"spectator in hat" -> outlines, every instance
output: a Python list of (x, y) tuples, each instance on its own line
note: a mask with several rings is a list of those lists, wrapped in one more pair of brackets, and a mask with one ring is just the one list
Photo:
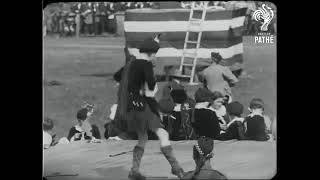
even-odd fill
[(263, 114), (264, 112), (264, 103), (262, 99), (258, 98), (253, 98), (250, 103), (250, 107), (249, 108), (250, 114), (246, 117), (244, 121), (245, 131), (245, 135), (246, 139), (251, 140), (261, 141), (265, 141), (269, 140), (270, 137), (267, 134), (267, 129), (264, 116)]
[(94, 20), (94, 25), (95, 35), (101, 35), (102, 32), (101, 27), (101, 12), (102, 14), (100, 7), (100, 3), (97, 2), (93, 4)]
[(204, 82), (205, 87), (206, 87), (212, 92), (217, 91), (223, 94), (223, 96), (228, 96), (230, 103), (232, 100), (232, 95), (231, 86), (234, 86), (238, 81), (238, 80), (228, 67), (223, 66), (219, 64), (222, 60), (222, 56), (218, 53), (212, 52), (211, 55), (212, 60), (212, 64), (198, 74), (199, 78), (200, 81)]
[(88, 108), (83, 108), (78, 111), (76, 116), (78, 121), (78, 124), (77, 124), (69, 130), (68, 139), (70, 142), (82, 140), (92, 140), (93, 142), (97, 140), (98, 141), (97, 139), (101, 139), (100, 133), (98, 127), (95, 125), (90, 123), (89, 120), (93, 112), (93, 110), (90, 111)]
[(195, 99), (196, 103), (193, 118), (194, 118), (193, 123), (193, 127), (195, 131), (198, 136), (204, 136), (212, 138), (216, 138), (219, 136), (221, 129), (219, 123), (219, 119), (215, 112), (209, 108), (212, 104), (216, 104), (213, 106), (217, 106), (221, 103), (222, 97), (223, 97), (221, 93), (217, 92), (212, 92), (209, 90), (205, 88), (200, 88), (196, 91), (195, 95)]
[(213, 169), (211, 165), (211, 159), (213, 156), (214, 141), (212, 138), (204, 137), (200, 137), (197, 142), (193, 147), (193, 160), (195, 161), (196, 167), (194, 171), (190, 171), (186, 173), (185, 174), (181, 179), (188, 180), (212, 179), (210, 180), (218, 179), (228, 179), (225, 175), (218, 171)]
[(218, 139), (221, 140), (227, 140), (236, 139), (240, 140), (245, 139), (244, 136), (244, 129), (243, 124), (244, 118), (241, 117), (243, 113), (243, 109), (244, 109), (243, 105), (237, 101), (233, 102), (231, 102), (231, 103), (227, 105), (227, 113), (231, 121), (227, 124), (226, 130), (222, 133), (220, 135)]
[(94, 15), (94, 8), (92, 3), (90, 2), (88, 3), (84, 3), (84, 5), (82, 5), (83, 13), (82, 11), (84, 33), (87, 35), (93, 35), (94, 33), (94, 20), (95, 22)]
[(59, 35), (60, 37), (64, 36), (65, 32), (65, 25), (66, 17), (65, 12), (61, 11), (60, 10), (58, 17), (59, 17), (58, 20), (58, 24), (59, 30), (58, 28)]
[(119, 12), (120, 8), (119, 3), (115, 3), (111, 2), (107, 4), (108, 17), (107, 18), (107, 31), (112, 34), (116, 32), (116, 21), (114, 13), (115, 14), (118, 10)]
[(86, 25), (85, 21), (86, 17), (86, 14), (89, 8), (87, 4), (88, 3), (83, 2), (78, 4), (81, 4), (77, 6), (81, 9), (79, 9), (80, 19), (80, 34), (84, 34), (88, 33), (86, 31)]

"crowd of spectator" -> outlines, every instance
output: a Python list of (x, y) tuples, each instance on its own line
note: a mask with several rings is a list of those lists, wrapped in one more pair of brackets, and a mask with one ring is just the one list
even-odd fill
[[(197, 139), (203, 136), (221, 140), (232, 140), (230, 139), (247, 140), (266, 141), (270, 139), (272, 132), (275, 128), (272, 124), (275, 120), (272, 121), (264, 112), (264, 103), (262, 99), (256, 98), (252, 99), (248, 108), (250, 113), (244, 117), (244, 105), (236, 101), (232, 98), (231, 87), (238, 83), (238, 76), (232, 73), (230, 69), (218, 63), (223, 59), (219, 53), (212, 52), (211, 56), (213, 63), (198, 74), (198, 80), (204, 84), (195, 93), (193, 98), (189, 96), (186, 89), (180, 81), (177, 73), (170, 73), (168, 83), (163, 86), (162, 91), (162, 96), (157, 102), (159, 110), (161, 114), (164, 127), (169, 134), (169, 139), (174, 141), (178, 140)], [(118, 140), (125, 139), (137, 139), (137, 137), (126, 132), (126, 125), (120, 124), (121, 118), (117, 112), (117, 104), (114, 104), (111, 109), (110, 120), (105, 126), (104, 138), (109, 139), (114, 139)], [(122, 68), (114, 74), (114, 80), (120, 83), (123, 70)], [(151, 132), (148, 139), (157, 139)], [(129, 61), (135, 61), (134, 57)]]
[[(219, 54), (213, 52), (211, 56), (213, 63), (202, 71), (198, 73), (199, 79), (203, 84), (195, 93), (193, 98), (189, 96), (186, 89), (179, 79), (174, 73), (169, 75), (169, 80), (162, 89), (162, 97), (156, 102), (163, 125), (169, 134), (169, 139), (174, 141), (185, 140), (194, 140), (203, 136), (223, 141), (235, 139), (241, 140), (267, 141), (276, 139), (276, 119), (271, 120), (264, 112), (265, 105), (262, 99), (256, 98), (252, 99), (248, 108), (250, 112), (248, 115), (244, 115), (244, 111), (245, 107), (239, 102), (233, 100), (231, 91), (229, 91), (238, 81), (237, 76), (232, 74), (229, 69), (219, 64), (222, 58)], [(92, 143), (101, 143), (101, 138), (100, 131), (98, 127), (90, 122), (91, 117), (94, 112), (94, 104), (85, 103), (83, 107), (76, 113), (77, 124), (70, 128), (68, 136), (62, 138), (58, 141), (55, 140), (53, 120), (45, 118), (43, 125), (43, 145), (45, 149), (58, 144), (68, 144), (75, 141), (86, 140)], [(114, 104), (111, 108), (111, 113), (107, 122), (104, 127), (105, 128), (104, 137), (111, 140), (136, 140), (138, 136), (134, 133), (130, 133), (124, 130), (124, 127), (130, 125), (120, 124), (119, 112), (117, 114), (118, 105)], [(121, 69), (113, 75), (114, 80), (120, 83), (123, 69)], [(157, 136), (151, 130), (148, 135), (149, 140), (156, 140)], [(134, 58), (129, 61), (134, 61)]]
[[(44, 30), (46, 34), (58, 34), (61, 36), (75, 36), (77, 32), (77, 23), (79, 23), (79, 30), (80, 35), (90, 36), (101, 35), (105, 33), (115, 34), (117, 26), (116, 22), (115, 13), (124, 11), (129, 9), (148, 8), (159, 8), (159, 3), (155, 2), (84, 2), (78, 3), (65, 3), (49, 4), (46, 8), (44, 15)], [(261, 31), (260, 30), (261, 22), (257, 22), (252, 16), (257, 7), (261, 7), (263, 2), (247, 1), (210, 1), (208, 5), (213, 9), (230, 10), (244, 7), (248, 8), (244, 25), (244, 35), (254, 35)], [(276, 14), (275, 15), (269, 26), (269, 32), (274, 35), (276, 31)], [(177, 4), (182, 8), (190, 8), (190, 2), (181, 1)], [(276, 8), (273, 4), (266, 2), (273, 10), (276, 13)]]
[(77, 31), (76, 28), (77, 28), (76, 24), (79, 23), (80, 25), (79, 30), (81, 35), (101, 35), (104, 33), (108, 33), (112, 34), (116, 33), (116, 24), (115, 13), (124, 11), (128, 9), (146, 8), (150, 8), (153, 4), (152, 2), (80, 2), (76, 3), (65, 3), (51, 4), (47, 6), (47, 10), (44, 16), (44, 23), (46, 28), (45, 30), (47, 34), (58, 34), (61, 36), (75, 36)]

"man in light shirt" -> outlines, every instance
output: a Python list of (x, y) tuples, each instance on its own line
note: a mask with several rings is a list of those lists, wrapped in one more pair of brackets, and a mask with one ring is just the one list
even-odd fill
[(232, 95), (231, 86), (234, 86), (238, 81), (238, 80), (228, 67), (220, 65), (219, 63), (221, 62), (222, 58), (220, 54), (219, 53), (211, 52), (211, 57), (213, 61), (211, 65), (199, 73), (199, 80), (204, 82), (205, 86), (206, 87), (212, 92), (218, 91), (218, 92), (222, 93), (224, 97), (228, 97), (230, 103), (232, 100)]

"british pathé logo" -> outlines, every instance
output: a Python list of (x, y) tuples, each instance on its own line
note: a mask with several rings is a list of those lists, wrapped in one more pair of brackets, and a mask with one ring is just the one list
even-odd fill
[(274, 13), (272, 9), (266, 5), (264, 4), (263, 4), (261, 9), (261, 7), (253, 13), (253, 16), (256, 21), (261, 21), (262, 19), (263, 23), (261, 27), (260, 26), (261, 31), (268, 31), (268, 26), (273, 18), (274, 17)]
[(258, 36), (255, 36), (255, 43), (274, 43), (274, 36), (270, 34), (272, 33), (266, 32), (268, 31), (268, 27), (274, 16), (274, 12), (273, 12), (272, 8), (268, 7), (267, 5), (263, 4), (258, 10), (254, 11), (253, 16), (254, 19), (259, 22), (262, 22), (262, 26), (261, 24), (260, 29), (262, 32), (258, 33)]

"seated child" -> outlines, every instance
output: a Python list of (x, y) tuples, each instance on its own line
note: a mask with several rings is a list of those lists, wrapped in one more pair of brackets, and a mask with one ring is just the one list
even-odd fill
[(227, 179), (227, 177), (220, 172), (212, 168), (210, 160), (213, 156), (213, 153), (214, 143), (213, 139), (206, 137), (200, 137), (197, 142), (197, 144), (193, 146), (193, 158), (195, 162), (196, 166), (196, 168), (194, 171), (190, 171), (186, 173), (185, 174), (181, 179), (189, 180), (194, 179), (192, 180), (209, 179), (211, 180), (216, 179)]
[(194, 107), (195, 103), (192, 99), (188, 97), (183, 85), (181, 85), (179, 80), (172, 75), (171, 75), (168, 83), (164, 86), (163, 91), (162, 97), (159, 102), (160, 111), (163, 113), (163, 122), (166, 129), (169, 133), (169, 138), (174, 141), (179, 140), (191, 139), (193, 134), (192, 135), (191, 116), (192, 115), (190, 110)]
[(223, 132), (226, 128), (227, 123), (231, 120), (228, 119), (226, 108), (222, 103), (221, 106), (218, 107), (210, 105), (209, 109), (215, 112), (219, 120), (219, 124), (221, 128), (221, 129)]
[(261, 141), (265, 141), (269, 140), (270, 137), (267, 134), (267, 128), (265, 123), (264, 114), (263, 116), (264, 108), (264, 102), (259, 98), (255, 98), (251, 100), (249, 110), (252, 112), (244, 119), (245, 133), (246, 139), (251, 140)]
[(71, 128), (67, 137), (70, 142), (81, 140), (89, 140), (96, 141), (96, 140), (101, 138), (99, 130), (97, 126), (93, 124), (93, 125), (90, 124), (89, 119), (91, 116), (93, 112), (93, 108), (92, 110), (90, 110), (87, 108), (82, 108), (77, 112), (77, 116), (78, 124)]
[(229, 116), (227, 116), (227, 112), (226, 108), (227, 104), (231, 103), (228, 101), (230, 100), (228, 95), (227, 95), (223, 97), (223, 101), (221, 101), (222, 103), (217, 106), (213, 106), (213, 105), (209, 107), (212, 111), (214, 111), (219, 119), (219, 124), (221, 128), (221, 132), (225, 131), (225, 130), (227, 127), (227, 125), (230, 121)]
[(52, 130), (54, 126), (52, 119), (48, 118), (45, 118), (43, 122), (43, 148), (46, 149), (50, 147), (53, 142), (52, 131)]
[(237, 139), (239, 140), (244, 139), (244, 131), (243, 124), (244, 118), (241, 117), (244, 108), (242, 104), (236, 101), (235, 102), (231, 102), (231, 103), (227, 105), (227, 112), (231, 121), (226, 125), (226, 129), (225, 132), (221, 133), (219, 138), (217, 139), (222, 140), (226, 140)]
[(219, 123), (219, 119), (215, 112), (209, 107), (211, 106), (218, 107), (222, 105), (223, 97), (222, 93), (216, 92), (212, 93), (211, 91), (205, 88), (200, 88), (196, 91), (195, 96), (196, 103), (194, 113), (194, 121), (192, 125), (197, 135), (202, 136), (204, 136), (216, 139), (220, 134), (221, 129)]

